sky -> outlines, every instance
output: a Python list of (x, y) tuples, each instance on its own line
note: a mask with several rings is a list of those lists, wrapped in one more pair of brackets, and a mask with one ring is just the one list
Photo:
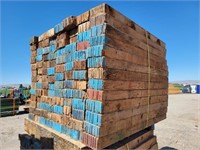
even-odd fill
[[(105, 2), (156, 36), (166, 43), (167, 53), (167, 60), (169, 71), (169, 81), (188, 80), (199, 80), (200, 72), (200, 64), (199, 60), (200, 56), (199, 36), (200, 32), (199, 27), (199, 10), (200, 6), (198, 1), (189, 2), (185, 1), (178, 2), (170, 1), (162, 2), (156, 1), (148, 2), (142, 1), (116, 2)], [(0, 52), (0, 85), (9, 84), (31, 84), (30, 53), (29, 41), (32, 36), (38, 36), (54, 26), (68, 16), (76, 16), (102, 3), (101, 1), (83, 2), (78, 1), (74, 2), (67, 1), (63, 2), (59, 1), (60, 2), (36, 2), (32, 1), (30, 2), (26, 1), (22, 2), (5, 2), (1, 2), (1, 25)]]

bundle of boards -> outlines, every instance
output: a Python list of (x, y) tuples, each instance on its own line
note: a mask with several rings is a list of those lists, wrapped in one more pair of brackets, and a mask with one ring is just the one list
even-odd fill
[(0, 117), (11, 115), (15, 115), (19, 110), (19, 107), (20, 103), (19, 99), (15, 98), (0, 98)]
[[(64, 136), (57, 132), (49, 128), (42, 127), (44, 126), (42, 125), (37, 123), (33, 123), (33, 121), (31, 120), (27, 120), (27, 118), (25, 122), (26, 126), (26, 130), (28, 131), (29, 135), (27, 134), (19, 134), (20, 145), (20, 149), (54, 149), (58, 150), (63, 149), (81, 149), (90, 150), (90, 148), (85, 146), (86, 145), (77, 142), (77, 143), (73, 142), (68, 136)], [(150, 126), (124, 139), (105, 148), (103, 149), (116, 149), (118, 150), (131, 149), (142, 150), (140, 149), (157, 150), (158, 146), (156, 137), (153, 132), (154, 132), (154, 126)]]
[(31, 52), (32, 86), (29, 119), (34, 123), (39, 123), (44, 127), (49, 128), (69, 137), (72, 144), (84, 145), (93, 149), (100, 149), (105, 148), (134, 134), (166, 118), (168, 99), (168, 69), (166, 61), (166, 53), (165, 44), (160, 40), (123, 15), (106, 4), (102, 4), (76, 17), (72, 16), (66, 18), (62, 22), (38, 37), (32, 37), (30, 42)]

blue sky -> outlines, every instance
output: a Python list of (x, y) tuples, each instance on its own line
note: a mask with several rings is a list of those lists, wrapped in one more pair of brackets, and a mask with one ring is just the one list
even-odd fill
[[(139, 2), (134, 1), (130, 2), (105, 2), (107, 3), (158, 37), (166, 43), (167, 47), (167, 60), (169, 68), (169, 81), (186, 80), (195, 80), (199, 79), (198, 75), (200, 66), (198, 60), (200, 55), (199, 50), (199, 2), (175, 2), (171, 1), (165, 2)], [(35, 2), (1, 2), (1, 24), (0, 73), (0, 84), (31, 83), (30, 59), (29, 40), (32, 35), (39, 35), (51, 28), (68, 16), (72, 15), (76, 16), (103, 2), (98, 1), (96, 2), (53, 2)]]

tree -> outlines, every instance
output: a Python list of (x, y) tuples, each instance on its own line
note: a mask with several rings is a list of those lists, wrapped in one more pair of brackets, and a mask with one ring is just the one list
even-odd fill
[(23, 85), (21, 84), (20, 83), (19, 88), (23, 88)]

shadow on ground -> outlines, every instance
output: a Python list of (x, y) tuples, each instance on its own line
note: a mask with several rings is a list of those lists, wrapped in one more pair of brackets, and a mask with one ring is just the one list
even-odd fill
[(53, 150), (54, 148), (54, 144), (53, 140), (54, 142), (53, 138), (41, 137), (40, 138), (40, 139), (33, 138), (35, 137), (27, 134), (20, 134), (19, 133), (18, 138), (20, 141), (20, 150), (29, 149), (44, 149)]
[(164, 146), (166, 147), (163, 147), (159, 150), (179, 150), (177, 149), (172, 147)]
[(19, 113), (15, 115), (21, 115), (26, 114), (30, 112), (27, 111), (19, 111)]

